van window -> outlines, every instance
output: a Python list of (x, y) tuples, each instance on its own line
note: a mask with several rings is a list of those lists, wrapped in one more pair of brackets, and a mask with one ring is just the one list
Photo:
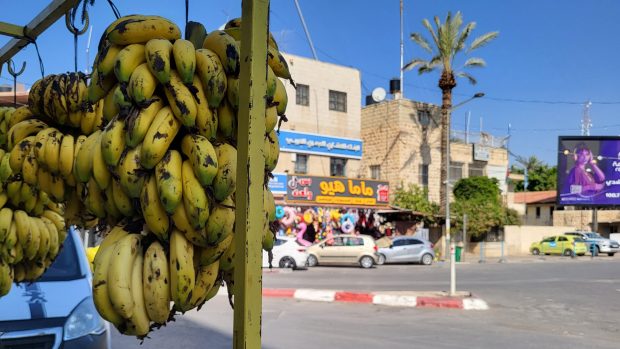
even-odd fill
[(63, 244), (63, 246), (59, 254), (56, 259), (38, 281), (65, 281), (78, 279), (83, 276), (81, 273), (76, 249), (76, 245), (72, 234), (68, 234)]

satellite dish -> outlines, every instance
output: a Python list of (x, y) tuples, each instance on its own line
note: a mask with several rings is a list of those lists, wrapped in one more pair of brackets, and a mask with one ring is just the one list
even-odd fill
[(376, 87), (372, 92), (372, 97), (375, 102), (380, 102), (384, 100), (386, 96), (386, 90), (380, 87)]

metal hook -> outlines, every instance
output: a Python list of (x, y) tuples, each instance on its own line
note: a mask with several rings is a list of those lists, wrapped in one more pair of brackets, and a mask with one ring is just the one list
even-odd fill
[(15, 65), (12, 59), (9, 59), (8, 64), (7, 62), (7, 67), (9, 74), (13, 76), (13, 80), (14, 84), (13, 83), (14, 103), (14, 107), (17, 107), (16, 87), (17, 77), (23, 73), (26, 67), (26, 62), (24, 61), (21, 68), (18, 72), (15, 72)]
[(71, 17), (73, 16), (71, 14), (72, 10), (70, 10), (66, 12), (65, 17), (65, 23), (68, 30), (73, 34), (78, 36), (84, 34), (86, 31), (89, 25), (89, 19), (88, 12), (84, 12), (84, 21), (85, 25), (82, 29), (78, 29), (75, 25), (75, 18), (74, 16), (72, 21)]

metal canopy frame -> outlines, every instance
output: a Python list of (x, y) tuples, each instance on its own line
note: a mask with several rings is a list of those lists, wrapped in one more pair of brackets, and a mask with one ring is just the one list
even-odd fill
[(33, 40), (34, 40), (79, 2), (79, 0), (54, 0), (25, 26), (21, 26), (4, 22), (0, 22), (0, 35), (4, 35), (14, 37), (0, 49), (0, 66), (10, 59)]

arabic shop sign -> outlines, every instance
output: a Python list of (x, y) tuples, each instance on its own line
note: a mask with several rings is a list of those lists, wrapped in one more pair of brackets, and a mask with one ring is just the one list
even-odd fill
[(351, 205), (373, 206), (384, 205), (388, 205), (389, 201), (389, 184), (385, 181), (380, 181), (361, 179), (334, 177), (325, 177), (301, 175), (288, 175), (287, 180), (287, 202), (298, 202), (322, 204)]
[(287, 174), (285, 173), (272, 173), (273, 177), (269, 179), (268, 186), (272, 193), (275, 194), (286, 194), (287, 190), (286, 191)]
[(279, 136), (280, 150), (286, 152), (290, 152), (308, 154), (312, 154), (341, 157), (345, 158), (362, 159), (362, 141), (358, 139), (340, 138), (300, 132), (280, 130)]

